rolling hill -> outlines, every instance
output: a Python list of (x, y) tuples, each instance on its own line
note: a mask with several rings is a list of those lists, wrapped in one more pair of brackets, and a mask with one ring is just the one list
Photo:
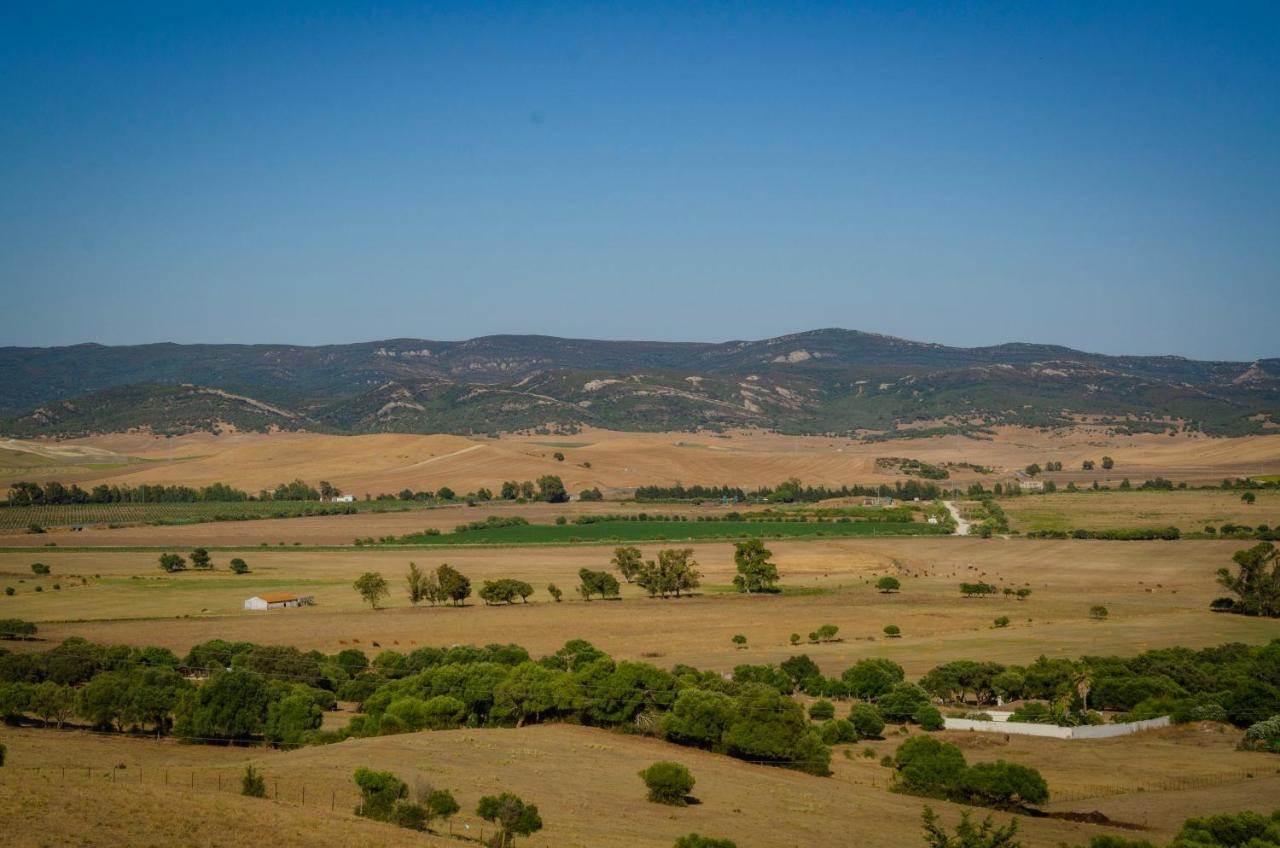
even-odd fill
[(794, 433), (892, 432), (914, 422), (940, 422), (951, 430), (976, 434), (990, 424), (1066, 425), (1085, 415), (1123, 428), (1158, 431), (1175, 422), (1216, 435), (1263, 432), (1280, 423), (1280, 358), (1251, 363), (1198, 361), (1177, 357), (1108, 356), (1049, 345), (1015, 344), (963, 349), (849, 330), (827, 329), (757, 341), (690, 343), (579, 340), (530, 335), (491, 336), (455, 342), (402, 339), (328, 346), (159, 344), (115, 347), (90, 344), (53, 348), (0, 348), (0, 433), (18, 436), (66, 436), (144, 428), (160, 433), (182, 433), (228, 425), (244, 430), (306, 430), (339, 433), (410, 432), (471, 433), (545, 428), (563, 432), (587, 425), (619, 430), (656, 431), (752, 426)]

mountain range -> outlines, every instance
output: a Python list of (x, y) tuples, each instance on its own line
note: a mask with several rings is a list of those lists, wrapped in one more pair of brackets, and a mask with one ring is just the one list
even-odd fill
[(786, 432), (860, 434), (870, 437), (952, 431), (978, 434), (989, 425), (1011, 423), (1048, 427), (1068, 425), (1085, 417), (1132, 430), (1162, 431), (1174, 423), (1220, 436), (1265, 431), (1280, 423), (1280, 358), (1248, 362), (1198, 361), (1175, 356), (1109, 356), (1050, 345), (1017, 343), (975, 348), (952, 347), (857, 331), (826, 329), (761, 340), (702, 343), (581, 340), (532, 335), (498, 335), (459, 341), (403, 339), (325, 346), (205, 344), (81, 345), (44, 348), (0, 347), (0, 433), (12, 436), (70, 436), (144, 428), (167, 434), (220, 428), (308, 430), (344, 433), (401, 432), (481, 433), (544, 428), (562, 433), (583, 426), (649, 431), (750, 426)]

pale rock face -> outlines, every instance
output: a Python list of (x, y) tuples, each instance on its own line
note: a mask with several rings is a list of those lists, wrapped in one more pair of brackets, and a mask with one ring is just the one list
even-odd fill
[(789, 353), (775, 357), (772, 361), (776, 363), (784, 363), (793, 364), (803, 362), (815, 357), (812, 354), (802, 349), (789, 352)]

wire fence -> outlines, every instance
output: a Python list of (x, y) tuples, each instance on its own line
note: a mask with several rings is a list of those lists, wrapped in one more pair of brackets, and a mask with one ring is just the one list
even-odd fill
[[(163, 788), (201, 795), (216, 794), (242, 795), (243, 767), (217, 769), (164, 766), (118, 765), (113, 767), (74, 765), (43, 765), (39, 766), (7, 766), (0, 770), (0, 786), (38, 780), (57, 786), (90, 786), (108, 784), (156, 789)], [(264, 774), (266, 799), (272, 802), (340, 815), (360, 815), (363, 798), (354, 787), (338, 788), (329, 783), (277, 777)], [(465, 816), (453, 816), (446, 820), (433, 822), (431, 833), (488, 845), (498, 836), (498, 829), (491, 823)]]
[(1235, 783), (1239, 783), (1280, 774), (1280, 767), (1268, 766), (1256, 769), (1223, 771), (1211, 774), (1185, 775), (1124, 783), (1097, 784), (1065, 790), (1051, 788), (1051, 802), (1070, 802), (1148, 792), (1177, 791), (1206, 788)]

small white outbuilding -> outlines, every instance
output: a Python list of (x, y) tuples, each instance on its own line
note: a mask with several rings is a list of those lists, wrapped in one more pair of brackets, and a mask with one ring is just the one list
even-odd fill
[(314, 604), (314, 596), (300, 596), (289, 593), (274, 593), (256, 596), (246, 599), (244, 603), (244, 610), (265, 610), (289, 607), (297, 607)]

